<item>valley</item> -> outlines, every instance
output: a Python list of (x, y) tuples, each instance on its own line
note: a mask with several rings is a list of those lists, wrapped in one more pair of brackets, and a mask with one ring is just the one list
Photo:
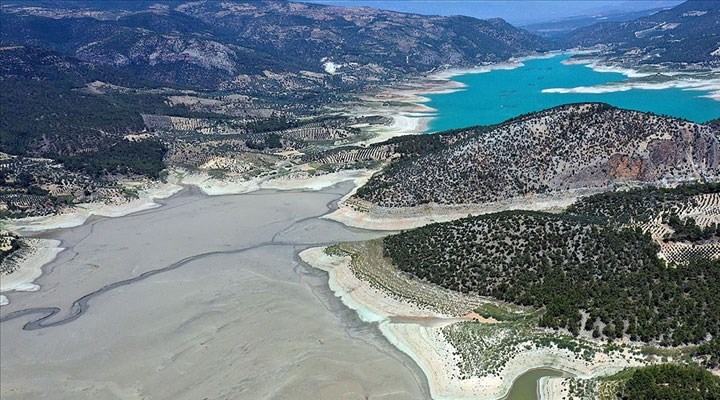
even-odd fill
[(697, 0), (540, 36), (499, 19), (413, 14), (372, 8), (277, 1), (60, 2), (19, 0), (0, 6), (0, 262), (0, 395), (9, 399), (133, 398), (414, 399), (578, 399), (715, 398), (720, 397), (718, 279), (720, 254), (720, 155), (717, 3)]

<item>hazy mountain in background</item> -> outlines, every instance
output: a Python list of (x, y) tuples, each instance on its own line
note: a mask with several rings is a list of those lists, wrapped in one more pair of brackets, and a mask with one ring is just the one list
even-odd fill
[(225, 90), (241, 90), (254, 94), (325, 89), (353, 90), (374, 82), (393, 80), (409, 74), (426, 72), (442, 66), (474, 66), (482, 63), (502, 61), (518, 54), (547, 49), (550, 45), (541, 38), (515, 27), (500, 19), (483, 20), (462, 16), (447, 17), (410, 14), (366, 8), (329, 6), (279, 1), (222, 2), (88, 1), (7, 2), (2, 8), (0, 40), (3, 46), (20, 44), (48, 48), (93, 64), (119, 68), (161, 83)]
[(564, 45), (570, 47), (580, 46), (584, 47), (602, 45), (609, 47), (610, 51), (608, 55), (623, 63), (634, 63), (657, 64), (664, 63), (685, 64), (692, 63), (707, 67), (720, 67), (720, 1), (691, 0), (670, 9), (661, 11), (645, 17), (626, 22), (605, 22), (577, 29), (569, 33), (563, 40)]
[[(617, 0), (572, 0), (568, 1), (554, 0), (523, 1), (519, 0), (485, 0), (465, 1), (443, 0), (311, 0), (311, 2), (344, 6), (366, 6), (383, 9), (429, 15), (441, 15), (445, 16), (458, 15), (472, 16), (478, 18), (502, 18), (517, 26), (528, 25), (537, 23), (575, 18), (628, 13), (645, 10), (671, 7), (681, 3), (681, 0), (655, 0), (639, 1)], [(589, 24), (596, 22), (591, 20)]]
[(652, 15), (656, 13), (668, 9), (664, 7), (645, 10), (633, 11), (622, 11), (614, 10), (596, 13), (592, 15), (575, 16), (521, 26), (522, 28), (539, 35), (550, 38), (556, 38), (567, 34), (576, 29), (589, 26), (600, 23), (613, 22), (621, 22), (628, 21)]

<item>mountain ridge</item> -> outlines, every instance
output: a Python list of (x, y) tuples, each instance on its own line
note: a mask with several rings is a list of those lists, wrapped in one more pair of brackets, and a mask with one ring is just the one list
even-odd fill
[(681, 67), (685, 64), (695, 64), (703, 69), (720, 66), (720, 57), (717, 53), (720, 48), (720, 3), (716, 1), (698, 0), (689, 0), (677, 6), (648, 16), (625, 22), (607, 22), (576, 29), (567, 34), (561, 41), (566, 47), (586, 47), (598, 45), (609, 46), (608, 56), (614, 60), (625, 63), (648, 64), (671, 64)]
[[(549, 48), (545, 40), (498, 19), (482, 20), (469, 17), (448, 17), (426, 16), (363, 8), (351, 8), (276, 1), (250, 2), (176, 2), (158, 4), (151, 2), (112, 2), (101, 5), (83, 2), (58, 3), (65, 8), (47, 8), (57, 3), (44, 1), (37, 6), (8, 5), (2, 8), (3, 29), (1, 40), (3, 45), (23, 44), (47, 47), (95, 64), (140, 70), (160, 82), (187, 81), (196, 86), (219, 90), (286, 91), (290, 88), (307, 90), (328, 89), (355, 90), (373, 82), (398, 79), (405, 75), (426, 72), (442, 66), (464, 67), (505, 60), (514, 55)], [(307, 78), (300, 71), (307, 71), (318, 76)]]
[(461, 140), (449, 145), (393, 163), (358, 190), (355, 197), (381, 207), (413, 207), (429, 203), (444, 205), (479, 204), (505, 200), (533, 194), (546, 194), (585, 189), (604, 188), (619, 183), (667, 184), (692, 180), (717, 180), (720, 175), (720, 152), (717, 129), (683, 120), (616, 108), (603, 103), (580, 103), (561, 106), (511, 119), (494, 127), (460, 130)]

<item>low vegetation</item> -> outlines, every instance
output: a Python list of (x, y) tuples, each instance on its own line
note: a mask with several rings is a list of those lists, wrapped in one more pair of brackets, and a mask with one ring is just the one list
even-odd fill
[(693, 353), (692, 353), (696, 360), (698, 360), (701, 365), (707, 368), (717, 369), (720, 368), (720, 338), (715, 337), (714, 339), (697, 347)]
[(0, 263), (1, 265), (4, 259), (22, 247), (21, 239), (17, 235), (7, 231), (3, 225), (0, 225)]
[(671, 213), (663, 220), (674, 232), (665, 239), (671, 241), (703, 242), (715, 239), (720, 235), (720, 228), (717, 223), (713, 223), (707, 226), (703, 227), (698, 226), (694, 218), (681, 219), (677, 214)]
[(566, 335), (549, 334), (538, 331), (535, 319), (527, 319), (523, 321), (518, 320), (491, 324), (471, 322), (456, 323), (442, 328), (442, 335), (456, 350), (452, 357), (457, 364), (461, 374), (459, 378), (466, 379), (476, 376), (495, 375), (500, 376), (503, 369), (509, 361), (524, 352), (536, 350), (566, 350), (574, 354), (576, 359), (590, 362), (597, 353), (604, 352), (613, 356), (616, 349), (606, 349), (587, 340)]
[[(445, 290), (436, 286), (415, 280), (409, 275), (397, 270), (388, 259), (383, 257), (382, 240), (370, 240), (372, 241), (342, 243), (326, 248), (326, 254), (334, 256), (347, 256), (351, 257), (350, 267), (354, 275), (366, 282), (372, 287), (398, 300), (407, 301), (422, 309), (454, 316), (462, 316), (477, 307), (484, 307), (486, 302), (478, 298), (471, 298), (450, 290)], [(502, 309), (504, 313), (522, 313), (515, 307), (509, 305), (505, 307), (497, 306), (498, 310)]]

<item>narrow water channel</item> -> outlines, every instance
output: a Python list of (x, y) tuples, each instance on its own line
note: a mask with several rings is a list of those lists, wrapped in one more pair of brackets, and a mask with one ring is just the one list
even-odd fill
[(563, 371), (547, 368), (541, 368), (537, 369), (532, 369), (521, 375), (516, 379), (508, 395), (503, 400), (532, 400), (539, 399), (538, 392), (538, 383), (539, 379), (546, 376), (559, 377), (564, 375)]

